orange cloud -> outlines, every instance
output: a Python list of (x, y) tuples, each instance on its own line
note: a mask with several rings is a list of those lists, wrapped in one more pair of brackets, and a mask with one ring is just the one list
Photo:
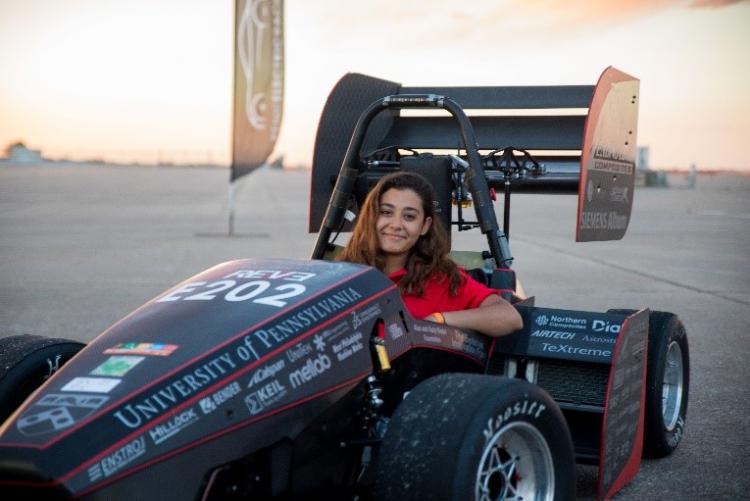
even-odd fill
[(746, 0), (694, 0), (690, 7), (697, 8), (720, 8), (748, 1)]

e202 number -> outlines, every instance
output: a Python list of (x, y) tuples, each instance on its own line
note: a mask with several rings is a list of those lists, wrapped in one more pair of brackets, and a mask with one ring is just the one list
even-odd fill
[[(223, 299), (230, 302), (238, 302), (250, 300), (255, 303), (279, 307), (287, 306), (288, 302), (284, 300), (303, 294), (306, 290), (304, 285), (296, 283), (288, 283), (272, 287), (271, 282), (264, 280), (245, 282), (238, 285), (235, 280), (222, 280), (214, 282), (199, 281), (186, 284), (167, 295), (155, 301), (155, 303), (181, 301), (206, 301), (214, 299), (223, 293)], [(271, 294), (266, 292), (277, 292)]]

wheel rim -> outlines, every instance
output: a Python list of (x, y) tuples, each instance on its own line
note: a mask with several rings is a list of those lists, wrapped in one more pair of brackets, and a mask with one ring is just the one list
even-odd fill
[(675, 427), (679, 418), (682, 405), (684, 387), (683, 384), (683, 360), (682, 351), (679, 345), (676, 341), (671, 341), (668, 346), (665, 362), (662, 389), (662, 414), (664, 426), (667, 431), (672, 431)]
[(552, 500), (554, 492), (554, 467), (551, 453), (548, 444), (538, 429), (525, 422), (515, 422), (506, 425), (487, 441), (478, 469), (475, 496), (476, 501)]

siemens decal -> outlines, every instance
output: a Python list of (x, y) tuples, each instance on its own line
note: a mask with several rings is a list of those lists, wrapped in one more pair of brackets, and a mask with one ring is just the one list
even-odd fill
[(263, 343), (267, 349), (272, 347), (276, 343), (281, 343), (310, 326), (319, 323), (328, 317), (362, 298), (361, 294), (354, 289), (350, 287), (349, 288), (328, 296), (309, 307), (305, 308), (272, 327), (255, 331), (253, 335)]

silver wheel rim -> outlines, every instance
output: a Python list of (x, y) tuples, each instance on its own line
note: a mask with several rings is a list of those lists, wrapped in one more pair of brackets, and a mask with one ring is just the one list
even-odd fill
[(486, 442), (478, 469), (475, 493), (476, 501), (523, 500), (539, 500), (552, 501), (554, 492), (554, 465), (548, 444), (536, 427), (524, 422), (514, 422), (504, 426)]
[(677, 341), (671, 341), (668, 345), (663, 375), (662, 394), (662, 413), (664, 426), (666, 430), (671, 432), (675, 427), (679, 418), (683, 396), (683, 359), (681, 349)]

